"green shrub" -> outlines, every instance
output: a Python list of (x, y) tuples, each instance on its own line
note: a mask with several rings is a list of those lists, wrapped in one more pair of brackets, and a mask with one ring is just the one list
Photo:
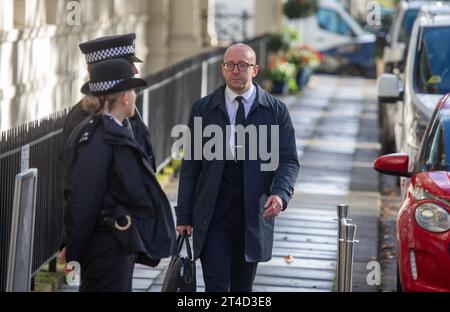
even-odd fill
[(317, 0), (288, 0), (284, 5), (284, 13), (289, 19), (293, 19), (306, 17), (312, 15), (316, 13), (318, 8)]

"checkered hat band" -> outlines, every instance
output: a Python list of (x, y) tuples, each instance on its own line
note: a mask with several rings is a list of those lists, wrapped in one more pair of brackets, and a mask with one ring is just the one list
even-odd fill
[(109, 90), (119, 83), (125, 79), (120, 79), (122, 80), (102, 81), (104, 82), (89, 83), (89, 88), (90, 92), (100, 92)]
[(86, 60), (88, 64), (101, 61), (107, 59), (114, 58), (119, 56), (123, 56), (127, 55), (134, 54), (135, 50), (135, 49), (134, 45), (128, 45), (130, 46), (125, 46), (112, 48), (93, 52), (91, 53), (86, 54)]

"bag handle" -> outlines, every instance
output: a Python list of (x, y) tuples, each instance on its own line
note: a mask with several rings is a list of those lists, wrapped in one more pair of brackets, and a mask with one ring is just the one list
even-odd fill
[(186, 229), (181, 236), (180, 234), (177, 239), (178, 250), (178, 254), (180, 254), (183, 246), (183, 243), (186, 242), (187, 252), (188, 258), (193, 261), (194, 260), (193, 257), (191, 248), (189, 240)]

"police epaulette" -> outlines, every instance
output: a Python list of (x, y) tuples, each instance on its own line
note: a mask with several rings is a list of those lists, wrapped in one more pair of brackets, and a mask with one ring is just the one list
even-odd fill
[(89, 137), (89, 132), (85, 132), (81, 137), (78, 142), (80, 144), (86, 141), (88, 141)]
[(88, 141), (90, 137), (90, 135), (95, 129), (97, 125), (95, 118), (91, 118), (87, 123), (82, 132), (83, 132), (78, 142), (80, 144)]

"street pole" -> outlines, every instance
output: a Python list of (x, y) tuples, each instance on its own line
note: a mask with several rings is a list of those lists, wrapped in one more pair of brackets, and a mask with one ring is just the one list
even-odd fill
[(347, 218), (348, 214), (348, 205), (344, 204), (340, 204), (337, 206), (338, 224), (338, 245), (337, 268), (337, 292), (352, 292), (352, 282), (353, 260), (354, 243), (358, 241), (355, 240), (356, 230), (356, 225), (350, 224), (351, 219)]
[(338, 225), (338, 252), (337, 269), (338, 267), (337, 274), (337, 288), (338, 292), (343, 292), (345, 287), (345, 280), (344, 276), (345, 268), (345, 251), (346, 243), (345, 245), (346, 237), (346, 233), (344, 225), (347, 223), (348, 205), (342, 204), (337, 205)]
[(347, 224), (345, 227), (346, 232), (345, 251), (345, 285), (344, 292), (352, 292), (352, 287), (353, 265), (353, 259), (354, 247), (356, 231), (357, 226), (353, 224)]

